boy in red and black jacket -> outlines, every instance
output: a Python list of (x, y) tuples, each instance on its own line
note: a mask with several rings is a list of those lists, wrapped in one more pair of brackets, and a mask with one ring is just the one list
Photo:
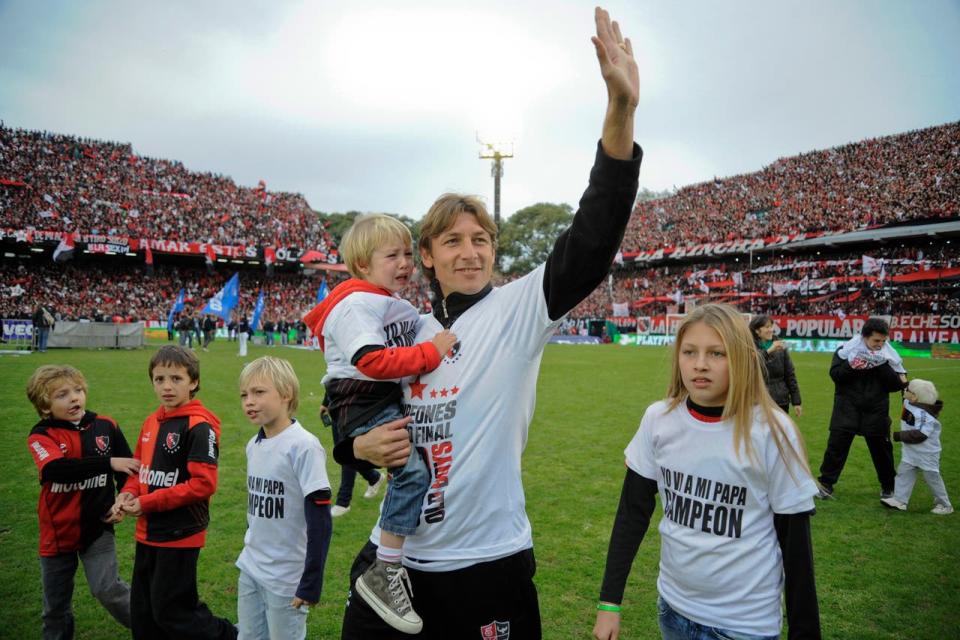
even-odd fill
[(130, 628), (130, 587), (119, 578), (115, 548), (113, 524), (121, 518), (110, 513), (116, 487), (139, 468), (119, 427), (111, 418), (86, 410), (87, 383), (80, 370), (64, 365), (45, 365), (38, 368), (28, 381), (27, 395), (42, 419), (31, 430), (27, 444), (39, 472), (41, 491), (37, 510), (40, 524), (40, 560), (43, 591), (43, 638), (73, 638), (74, 620), (71, 603), (78, 560), (82, 561), (91, 593), (120, 624)]
[(131, 597), (132, 630), (134, 639), (175, 638), (236, 638), (236, 627), (226, 619), (215, 617), (197, 595), (196, 575), (199, 553), (204, 544), (209, 520), (209, 500), (216, 490), (220, 420), (193, 397), (199, 390), (199, 362), (195, 354), (181, 346), (163, 346), (149, 363), (149, 374), (161, 406), (145, 420), (136, 447), (135, 457), (141, 461), (139, 476), (128, 479), (114, 506), (114, 512), (137, 516), (136, 548)]

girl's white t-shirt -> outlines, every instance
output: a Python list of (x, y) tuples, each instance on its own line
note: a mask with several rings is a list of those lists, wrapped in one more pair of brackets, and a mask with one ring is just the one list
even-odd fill
[[(627, 467), (644, 477), (656, 480), (665, 516), (660, 520), (661, 554), (658, 591), (669, 605), (684, 616), (702, 624), (758, 635), (779, 635), (782, 626), (781, 597), (783, 586), (782, 556), (773, 524), (773, 513), (788, 514), (813, 511), (817, 485), (796, 459), (788, 455), (785, 463), (759, 410), (755, 411), (751, 435), (756, 462), (742, 450), (738, 458), (733, 447), (733, 420), (709, 423), (695, 419), (683, 404), (669, 412), (667, 400), (649, 406), (635, 435), (625, 450)], [(795, 429), (787, 428), (788, 437), (795, 450), (800, 450)]]

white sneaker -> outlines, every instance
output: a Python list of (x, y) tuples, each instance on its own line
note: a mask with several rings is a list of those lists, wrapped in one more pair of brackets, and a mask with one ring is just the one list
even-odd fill
[(387, 478), (387, 474), (381, 471), (379, 479), (375, 483), (368, 486), (363, 495), (364, 499), (370, 499), (376, 497), (384, 483), (386, 482)]
[(953, 513), (954, 510), (952, 506), (948, 505), (938, 504), (933, 507), (931, 513), (938, 515), (947, 515)]
[(350, 506), (344, 507), (340, 505), (334, 505), (331, 509), (331, 517), (338, 517), (343, 515), (350, 511)]
[(886, 507), (897, 510), (906, 511), (908, 506), (904, 503), (891, 496), (887, 497), (881, 498), (880, 502)]

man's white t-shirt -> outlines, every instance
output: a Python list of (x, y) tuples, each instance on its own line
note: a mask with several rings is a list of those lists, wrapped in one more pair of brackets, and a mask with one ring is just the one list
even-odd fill
[[(326, 384), (330, 380), (347, 378), (352, 379), (375, 380), (358, 371), (351, 363), (352, 356), (365, 345), (382, 345), (388, 348), (413, 346), (421, 318), (416, 309), (405, 299), (362, 291), (358, 291), (347, 296), (331, 310), (323, 325), (324, 355), (327, 367), (322, 383)], [(419, 341), (431, 339), (434, 334), (430, 334)]]
[(244, 547), (236, 563), (237, 567), (273, 593), (287, 597), (294, 597), (303, 572), (306, 555), (307, 533), (304, 511), (304, 497), (315, 491), (331, 488), (326, 471), (326, 454), (317, 437), (305, 430), (299, 422), (295, 422), (274, 437), (257, 439), (255, 435), (246, 445), (247, 465), (247, 515), (248, 527), (244, 539)]
[[(750, 439), (759, 465), (742, 450), (739, 459), (733, 449), (733, 420), (711, 423), (695, 419), (683, 404), (667, 413), (668, 403), (661, 400), (647, 409), (636, 434), (625, 450), (627, 467), (644, 477), (657, 481), (664, 514), (660, 522), (661, 554), (658, 591), (671, 607), (688, 618), (702, 624), (758, 635), (778, 635), (782, 624), (781, 595), (783, 584), (782, 556), (773, 523), (773, 513), (788, 514), (813, 511), (817, 486), (795, 458), (788, 456), (790, 470), (778, 452), (771, 430), (756, 410)], [(791, 444), (799, 451), (795, 429), (786, 429)]]
[[(521, 458), (535, 406), (537, 380), (542, 352), (560, 321), (550, 321), (543, 290), (544, 265), (526, 276), (493, 290), (463, 313), (450, 327), (459, 341), (434, 372), (404, 380), (404, 412), (414, 417), (410, 425), (414, 446), (425, 452), (431, 477), (417, 531), (404, 541), (404, 563), (428, 571), (447, 571), (509, 555), (533, 546), (521, 477)], [(424, 316), (416, 341), (428, 339), (444, 328), (434, 316)], [(374, 528), (370, 540), (379, 544), (379, 528)]]

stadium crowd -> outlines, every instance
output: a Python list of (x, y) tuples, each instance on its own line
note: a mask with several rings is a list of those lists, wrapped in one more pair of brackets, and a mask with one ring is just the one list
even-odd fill
[[(894, 311), (898, 313), (960, 313), (960, 275), (936, 276), (960, 268), (960, 249), (955, 245), (945, 244), (934, 247), (934, 254), (929, 245), (883, 249), (883, 254), (840, 253), (827, 256), (789, 255), (758, 257), (752, 268), (742, 262), (719, 262), (620, 269), (609, 285), (600, 287), (570, 315), (580, 318), (612, 316), (615, 303), (628, 310), (631, 315), (657, 315), (676, 312), (686, 301), (707, 302), (730, 302), (755, 313), (816, 315), (845, 314), (888, 314)], [(898, 275), (916, 278), (908, 282), (897, 282)]]
[(229, 178), (218, 174), (189, 171), (180, 162), (135, 155), (131, 145), (87, 139), (53, 133), (6, 128), (0, 124), (0, 226), (15, 229), (33, 229), (156, 239), (203, 242), (227, 245), (292, 246), (326, 252), (334, 246), (328, 233), (301, 194), (269, 192), (262, 181), (256, 188), (242, 187)]
[[(781, 159), (758, 172), (684, 187), (671, 197), (637, 204), (621, 249), (629, 259), (568, 316), (575, 321), (621, 314), (648, 316), (679, 312), (688, 302), (726, 301), (758, 313), (781, 314), (934, 313), (960, 313), (960, 290), (956, 276), (895, 282), (896, 277), (910, 272), (957, 268), (960, 258), (956, 245), (912, 246), (873, 252), (824, 255), (755, 253), (749, 265), (742, 256), (697, 264), (630, 262), (630, 252), (690, 244), (825, 230), (848, 230), (908, 220), (960, 216), (956, 195), (960, 190), (960, 122)], [(131, 146), (63, 135), (6, 128), (0, 122), (0, 224), (9, 229), (40, 229), (242, 245), (296, 246), (326, 251), (337, 244), (301, 196), (238, 186), (226, 176), (188, 171), (180, 162), (135, 156)], [(143, 265), (103, 261), (61, 265), (4, 259), (0, 264), (2, 317), (30, 317), (36, 304), (46, 305), (64, 319), (165, 320), (179, 289), (186, 290), (186, 314), (196, 314), (232, 273), (224, 271), (209, 273), (197, 267), (161, 265), (148, 277)], [(237, 317), (250, 316), (261, 287), (268, 300), (263, 322), (295, 322), (314, 305), (321, 278), (287, 271), (268, 277), (261, 271), (241, 270), (241, 297)], [(424, 279), (417, 276), (402, 294), (423, 312), (430, 309), (430, 291)], [(328, 289), (346, 277), (345, 273), (327, 272)]]
[(907, 220), (954, 217), (960, 214), (956, 193), (960, 192), (960, 123), (949, 124), (855, 143), (780, 159), (757, 172), (686, 186), (667, 198), (638, 203), (623, 242), (624, 254), (694, 244), (820, 231), (847, 231)]
[[(83, 265), (4, 261), (0, 265), (3, 294), (0, 298), (0, 318), (30, 318), (36, 305), (42, 305), (54, 311), (56, 319), (129, 322), (140, 320), (165, 321), (180, 289), (184, 289), (185, 313), (198, 314), (209, 299), (221, 289), (232, 274), (228, 272), (209, 273), (201, 268), (160, 265), (150, 277), (141, 265)], [(261, 288), (265, 297), (263, 323), (284, 320), (294, 324), (314, 305), (322, 277), (310, 277), (295, 273), (277, 273), (267, 278), (262, 271), (240, 270), (240, 301), (236, 308), (237, 317), (251, 317)], [(429, 291), (423, 278), (417, 278), (408, 285), (402, 294), (422, 311), (429, 310)], [(330, 271), (326, 277), (330, 289), (347, 275)]]
[[(631, 315), (651, 316), (677, 312), (684, 302), (727, 301), (756, 313), (816, 315), (844, 314), (960, 314), (960, 277), (937, 278), (933, 274), (960, 268), (960, 247), (943, 244), (933, 255), (918, 246), (886, 250), (882, 259), (855, 253), (843, 253), (823, 257), (788, 255), (758, 259), (751, 269), (743, 263), (711, 263), (620, 268), (568, 316), (574, 320), (614, 316), (617, 306)], [(84, 265), (5, 261), (0, 264), (0, 281), (5, 285), (0, 307), (2, 317), (30, 317), (35, 304), (49, 306), (60, 319), (123, 320), (165, 320), (180, 288), (185, 290), (186, 313), (197, 313), (231, 276), (229, 271), (210, 273), (201, 268), (160, 265), (152, 276), (147, 276), (142, 265)], [(241, 270), (238, 317), (250, 317), (261, 287), (265, 293), (264, 321), (295, 323), (314, 303), (323, 277), (330, 290), (348, 274), (330, 271), (324, 276), (308, 276), (297, 273), (279, 273), (267, 278), (262, 271)], [(430, 292), (424, 277), (417, 275), (401, 294), (422, 312), (430, 311)], [(929, 277), (910, 282), (895, 283), (896, 276), (929, 272)], [(500, 276), (494, 283), (500, 285), (510, 278)]]

